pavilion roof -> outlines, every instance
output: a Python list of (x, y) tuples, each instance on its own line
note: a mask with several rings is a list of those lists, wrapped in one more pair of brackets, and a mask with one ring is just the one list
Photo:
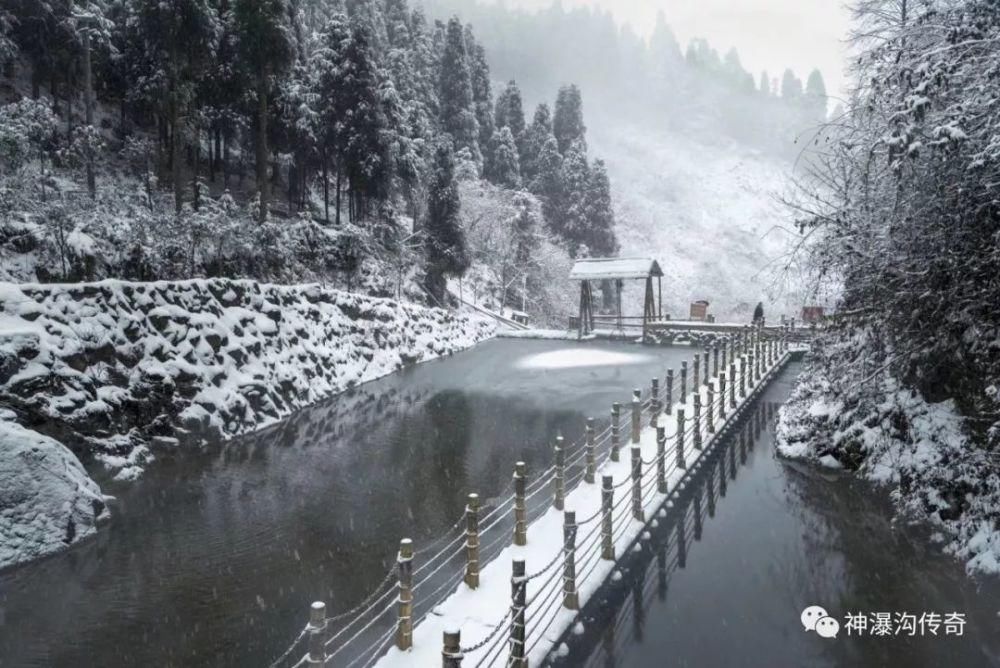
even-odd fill
[(657, 262), (649, 258), (589, 258), (576, 261), (568, 277), (572, 280), (636, 279), (643, 279), (649, 277), (660, 277), (664, 275)]

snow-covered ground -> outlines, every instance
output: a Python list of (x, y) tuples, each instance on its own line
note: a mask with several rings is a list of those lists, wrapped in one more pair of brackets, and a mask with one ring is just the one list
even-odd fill
[(929, 403), (915, 391), (902, 387), (895, 379), (881, 374), (862, 384), (856, 377), (846, 382), (830, 378), (831, 363), (842, 372), (845, 364), (836, 356), (845, 350), (843, 342), (811, 358), (788, 403), (780, 409), (777, 436), (779, 453), (785, 457), (812, 460), (826, 467), (850, 469), (886, 489), (904, 518), (921, 522), (929, 521), (936, 530), (934, 537), (947, 552), (964, 561), (969, 572), (1000, 574), (1000, 533), (997, 522), (1000, 511), (1000, 480), (990, 454), (972, 443), (963, 420), (953, 401)]
[[(110, 280), (91, 284), (49, 285), (0, 283), (0, 399), (30, 424), (40, 424), (75, 452), (96, 458), (123, 480), (138, 477), (158, 449), (207, 438), (227, 438), (273, 424), (297, 409), (410, 364), (460, 351), (493, 334), (497, 326), (489, 319), (331, 290), (318, 285), (284, 286), (218, 279), (174, 282), (134, 283)], [(41, 522), (16, 503), (3, 521), (15, 523), (4, 534), (36, 530), (47, 534), (69, 511), (41, 504), (37, 512), (48, 518)], [(9, 475), (11, 499), (40, 495), (46, 483), (20, 470)], [(10, 560), (28, 559), (40, 553), (29, 545), (55, 546), (47, 535), (20, 542), (4, 541)], [(50, 451), (62, 448), (60, 469), (71, 470), (76, 458), (55, 441), (34, 439)], [(10, 411), (0, 422), (7, 434), (20, 433)], [(78, 469), (87, 486), (99, 499), (101, 491)], [(0, 464), (11, 466), (11, 455), (4, 449)], [(80, 521), (80, 536), (88, 523)]]

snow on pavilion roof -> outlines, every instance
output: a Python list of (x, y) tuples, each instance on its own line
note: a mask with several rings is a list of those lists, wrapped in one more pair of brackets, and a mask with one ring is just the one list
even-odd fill
[(634, 279), (642, 279), (651, 276), (655, 277), (664, 276), (656, 260), (648, 258), (593, 258), (576, 261), (568, 277), (572, 280)]

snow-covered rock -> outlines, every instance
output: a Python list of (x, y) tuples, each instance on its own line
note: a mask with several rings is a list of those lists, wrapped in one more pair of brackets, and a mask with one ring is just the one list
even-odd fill
[(58, 551), (94, 533), (98, 522), (108, 516), (104, 498), (97, 484), (89, 477), (78, 459), (70, 451), (57, 441), (22, 427), (14, 422), (8, 410), (0, 416), (0, 568)]

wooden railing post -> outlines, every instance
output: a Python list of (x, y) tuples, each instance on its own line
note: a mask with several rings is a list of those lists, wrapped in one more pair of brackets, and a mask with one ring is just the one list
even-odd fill
[(639, 446), (632, 446), (631, 451), (632, 509), (633, 517), (637, 520), (644, 521), (644, 516), (642, 504), (642, 465), (641, 450)]
[(708, 434), (715, 434), (715, 395), (714, 382), (709, 381), (707, 388), (707, 408), (706, 412), (707, 416), (707, 421), (706, 430)]
[(467, 560), (464, 580), (467, 586), (473, 589), (478, 588), (479, 584), (479, 495), (471, 492), (467, 497), (466, 520), (466, 552)]
[(411, 539), (403, 538), (400, 543), (397, 561), (398, 583), (398, 607), (396, 636), (395, 640), (397, 648), (404, 651), (412, 648), (413, 618), (413, 594), (412, 590), (413, 568), (413, 543)]
[(724, 370), (720, 372), (719, 381), (720, 398), (719, 399), (719, 415), (720, 419), (725, 420), (727, 416), (726, 406), (727, 400), (726, 392), (727, 386), (727, 374)]
[(514, 558), (512, 563), (511, 596), (510, 654), (508, 664), (514, 668), (528, 668), (528, 663), (525, 656), (526, 650), (525, 644), (526, 638), (525, 618), (526, 614), (526, 588), (527, 584), (525, 560)]
[(666, 435), (664, 426), (658, 426), (656, 439), (657, 449), (657, 467), (656, 471), (657, 487), (658, 493), (666, 495), (667, 489), (665, 467), (666, 443)]
[(708, 385), (709, 381), (710, 373), (710, 355), (707, 350), (702, 353), (703, 367), (703, 376), (701, 384)]
[(326, 659), (325, 651), (326, 633), (326, 609), (325, 602), (317, 602), (311, 603), (308, 630), (308, 655), (307, 664), (312, 665), (325, 665)]
[(620, 437), (620, 420), (621, 404), (618, 402), (613, 402), (611, 412), (611, 433), (610, 460), (614, 462), (619, 461)]
[(443, 632), (442, 668), (461, 668), (462, 661), (464, 657), (461, 648), (461, 641), (460, 628), (453, 630), (447, 630)]
[(687, 386), (688, 364), (686, 361), (681, 363), (680, 390), (680, 397), (679, 404), (683, 405), (686, 403), (687, 393)]
[(586, 438), (585, 445), (585, 470), (584, 479), (586, 483), (592, 484), (595, 482), (596, 466), (596, 450), (595, 437), (594, 418), (591, 417), (586, 420), (585, 437)]
[(697, 450), (702, 450), (701, 417), (701, 399), (700, 392), (696, 392), (693, 397), (694, 402), (693, 407), (693, 447)]
[(524, 461), (515, 462), (514, 483), (515, 496), (514, 501), (514, 511), (515, 519), (513, 531), (513, 544), (516, 546), (522, 546), (526, 545), (526, 528), (527, 524), (526, 519), (526, 465)]
[(700, 370), (700, 354), (695, 353), (693, 364), (693, 370), (691, 388), (693, 393), (697, 395), (701, 381)]
[(576, 585), (576, 567), (575, 558), (577, 525), (574, 511), (564, 511), (564, 562), (563, 585), (563, 606), (568, 609), (573, 610), (579, 609), (579, 598)]
[(735, 364), (731, 361), (729, 365), (730, 389), (729, 394), (730, 408), (734, 410), (737, 408), (736, 397), (736, 369)]
[(651, 396), (649, 410), (650, 418), (649, 425), (654, 428), (658, 425), (658, 419), (660, 411), (660, 391), (659, 378), (651, 378)]
[(671, 367), (667, 372), (665, 394), (665, 401), (664, 412), (668, 415), (672, 413), (673, 395), (674, 371)]
[(747, 365), (747, 361), (745, 356), (740, 356), (740, 399), (746, 398), (747, 378), (746, 379)]
[(613, 518), (612, 514), (614, 493), (612, 476), (605, 474), (602, 478), (602, 503), (601, 507), (602, 513), (602, 526), (601, 530), (602, 552), (601, 559), (614, 561), (615, 555), (613, 541)]
[(565, 451), (563, 445), (563, 438), (560, 433), (556, 438), (554, 448), (554, 452), (555, 470), (553, 478), (554, 489), (553, 498), (553, 507), (560, 511), (564, 509), (565, 493)]
[(680, 471), (686, 469), (686, 465), (684, 453), (685, 441), (685, 414), (684, 409), (678, 409), (677, 414), (676, 449), (677, 467)]
[(728, 339), (723, 338), (721, 342), (721, 368), (724, 369), (727, 367), (727, 351), (729, 343)]
[(719, 368), (720, 358), (720, 347), (717, 341), (713, 346), (713, 377), (717, 378), (719, 374), (720, 366)]
[(640, 442), (641, 424), (641, 409), (642, 405), (641, 398), (641, 389), (634, 389), (631, 405), (631, 443), (635, 444)]

